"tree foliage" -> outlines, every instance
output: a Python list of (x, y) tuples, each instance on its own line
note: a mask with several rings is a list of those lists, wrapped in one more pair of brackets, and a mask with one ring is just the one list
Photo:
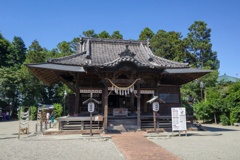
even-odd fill
[(191, 65), (202, 68), (206, 68), (215, 70), (219, 68), (219, 62), (217, 59), (217, 53), (213, 51), (212, 50), (212, 46), (210, 36), (211, 38), (211, 29), (209, 28), (207, 28), (207, 24), (205, 22), (201, 21), (196, 21), (188, 28), (189, 32), (187, 38), (184, 40), (187, 42), (188, 46), (187, 50), (195, 57), (196, 61), (191, 63), (193, 64)]
[(3, 67), (8, 67), (8, 56), (11, 52), (11, 43), (3, 37), (1, 33), (0, 34), (0, 67), (5, 66)]
[(97, 35), (99, 36), (97, 37), (102, 38), (111, 38), (110, 34), (106, 31), (103, 31)]
[(96, 38), (101, 38), (116, 39), (123, 39), (123, 35), (119, 32), (121, 31), (114, 31), (111, 35), (106, 31), (105, 30), (101, 32), (98, 34), (96, 34), (94, 30), (86, 30), (88, 31), (84, 31), (83, 34), (85, 37)]
[(23, 41), (20, 37), (14, 37), (11, 47), (11, 51), (9, 55), (7, 56), (8, 60), (8, 64), (11, 66), (17, 66), (15, 67), (20, 68), (24, 61), (25, 61), (26, 51), (27, 49), (24, 42)]
[(148, 40), (152, 39), (152, 38), (154, 35), (153, 31), (147, 27), (143, 29), (143, 32), (142, 30), (139, 36), (139, 40)]
[(112, 39), (123, 39), (123, 35), (118, 31), (114, 31), (111, 36)]
[(214, 113), (217, 121), (222, 123), (223, 125), (227, 125), (228, 123), (232, 124), (235, 123), (240, 122), (240, 82), (235, 82), (237, 83), (233, 83), (226, 85), (218, 84), (214, 87), (211, 87), (207, 88), (206, 92), (206, 96), (205, 100), (195, 104), (194, 107), (197, 117), (204, 120), (214, 121)]
[(171, 32), (167, 32), (163, 30), (159, 30), (152, 38), (150, 41), (151, 47), (155, 55), (171, 60), (177, 61), (179, 62), (183, 62), (186, 58), (188, 55), (186, 51), (185, 53), (185, 49), (186, 47), (184, 41), (182, 41), (182, 37), (181, 33), (172, 31)]
[(64, 42), (59, 43), (57, 46), (58, 52), (60, 52), (61, 56), (67, 56), (73, 54), (74, 52), (72, 49), (70, 42), (62, 41)]
[(93, 38), (97, 38), (98, 36), (95, 32), (94, 30), (86, 30), (88, 31), (84, 31), (83, 34), (85, 37)]
[(61, 116), (63, 111), (63, 109), (62, 105), (58, 103), (54, 103), (54, 118), (57, 118)]

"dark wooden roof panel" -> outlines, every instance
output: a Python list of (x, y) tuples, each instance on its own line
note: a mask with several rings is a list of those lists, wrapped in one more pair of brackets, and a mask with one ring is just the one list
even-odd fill
[(58, 74), (56, 73), (65, 72), (74, 72), (81, 73), (86, 71), (82, 68), (84, 67), (76, 66), (68, 66), (64, 65), (50, 64), (43, 63), (41, 64), (30, 64), (26, 65), (36, 77), (39, 77), (37, 78), (45, 83), (45, 84), (50, 85), (58, 82), (61, 81), (61, 80)]

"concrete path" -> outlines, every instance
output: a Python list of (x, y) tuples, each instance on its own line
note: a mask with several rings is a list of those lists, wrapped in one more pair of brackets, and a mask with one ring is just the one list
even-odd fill
[(127, 133), (117, 134), (112, 134), (112, 139), (120, 151), (126, 159), (127, 160), (141, 160), (139, 159), (148, 160), (177, 160), (181, 159), (179, 158), (163, 148), (158, 145), (155, 144), (143, 136), (144, 132), (125, 132)]

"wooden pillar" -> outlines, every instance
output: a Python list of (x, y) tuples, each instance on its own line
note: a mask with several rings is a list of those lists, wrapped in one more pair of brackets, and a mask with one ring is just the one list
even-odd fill
[(137, 129), (140, 130), (141, 130), (141, 126), (140, 111), (140, 84), (138, 81), (137, 88)]
[(146, 103), (148, 100), (149, 99), (147, 94), (143, 95), (143, 102), (144, 102), (143, 104), (144, 108), (144, 112), (147, 113), (148, 111), (147, 103)]
[(75, 100), (75, 105), (74, 114), (78, 114), (79, 104), (79, 100), (80, 92), (78, 83), (76, 87)]
[(102, 89), (102, 106), (101, 113), (104, 114), (105, 100), (105, 95), (104, 97), (105, 89), (106, 88)]
[[(134, 108), (134, 93), (132, 93), (130, 94), (131, 98), (130, 101), (131, 111), (132, 115), (135, 111)], [(133, 92), (134, 92), (134, 91), (133, 90)]]
[(108, 85), (105, 81), (104, 95), (103, 93), (104, 99), (104, 118), (103, 127), (105, 131), (107, 129), (108, 119)]

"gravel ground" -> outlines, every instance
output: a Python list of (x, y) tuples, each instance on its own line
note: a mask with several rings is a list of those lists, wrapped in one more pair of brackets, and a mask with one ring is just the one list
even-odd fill
[(30, 160), (38, 160), (43, 159), (54, 160), (58, 159), (59, 160), (116, 160), (123, 160), (124, 158), (118, 150), (114, 143), (110, 140), (94, 139), (76, 139), (76, 135), (74, 139), (66, 139), (42, 138), (46, 136), (37, 136), (33, 135), (35, 127), (36, 122), (30, 122), (30, 132), (31, 132), (30, 136), (22, 135), (19, 140), (17, 139), (18, 131), (18, 121), (10, 121), (8, 122), (0, 122), (0, 147), (1, 145), (0, 154), (0, 160), (8, 159), (23, 160), (23, 159)]
[[(195, 134), (190, 134), (186, 137), (184, 136), (178, 137), (178, 136), (170, 138), (154, 139), (150, 139), (155, 143), (161, 146), (184, 160), (240, 160), (240, 150), (239, 152), (240, 144), (240, 127), (231, 126), (211, 125), (203, 125), (207, 131), (198, 132), (202, 136), (198, 136)], [(217, 133), (222, 135), (217, 135)]]

